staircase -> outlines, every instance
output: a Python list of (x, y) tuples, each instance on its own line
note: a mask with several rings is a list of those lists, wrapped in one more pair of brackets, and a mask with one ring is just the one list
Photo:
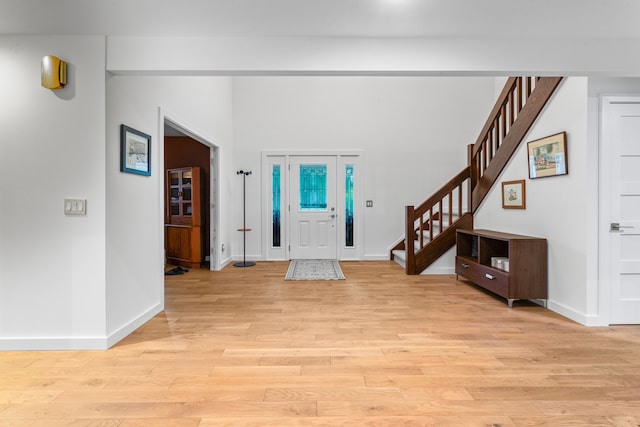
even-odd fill
[(397, 261), (409, 275), (419, 274), (455, 245), (456, 230), (473, 228), (473, 216), (545, 106), (562, 79), (561, 77), (511, 77), (507, 81), (474, 145), (468, 145), (468, 166), (417, 207), (406, 205), (405, 236), (390, 250), (390, 259)]

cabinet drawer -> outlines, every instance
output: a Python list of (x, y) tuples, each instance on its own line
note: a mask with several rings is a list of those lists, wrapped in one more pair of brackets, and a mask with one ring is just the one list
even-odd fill
[(456, 260), (455, 271), (456, 274), (461, 275), (470, 280), (472, 280), (476, 273), (477, 275), (478, 266), (477, 262), (471, 261), (460, 256), (456, 256)]
[(456, 257), (456, 274), (460, 275), (482, 287), (503, 297), (508, 298), (508, 293), (509, 273), (505, 272), (473, 262), (461, 257)]

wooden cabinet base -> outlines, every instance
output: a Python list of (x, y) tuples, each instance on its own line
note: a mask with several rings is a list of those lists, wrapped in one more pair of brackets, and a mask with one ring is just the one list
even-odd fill
[(469, 280), (479, 286), (506, 299), (510, 308), (515, 300), (524, 299), (547, 299), (547, 239), (498, 232), (486, 230), (458, 230), (456, 241), (456, 260), (455, 273)]
[(192, 268), (199, 268), (201, 264), (200, 256), (201, 252), (201, 232), (200, 227), (196, 227), (173, 225), (165, 225), (166, 253), (167, 263), (174, 265)]

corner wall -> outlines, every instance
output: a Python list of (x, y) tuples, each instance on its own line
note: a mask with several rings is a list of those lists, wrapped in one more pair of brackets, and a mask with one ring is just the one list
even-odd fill
[[(107, 241), (106, 266), (107, 288), (107, 329), (111, 345), (137, 328), (164, 308), (164, 232), (163, 227), (164, 191), (163, 130), (164, 114), (179, 125), (219, 147), (220, 164), (219, 243), (228, 247), (230, 242), (231, 180), (236, 174), (231, 175), (229, 166), (232, 165), (231, 77), (175, 77), (113, 76), (107, 78), (106, 166), (107, 186)], [(120, 172), (120, 124), (124, 124), (151, 135), (152, 139), (151, 158), (151, 176), (147, 177)]]
[[(0, 350), (61, 349), (88, 349), (105, 348), (105, 304), (105, 91), (104, 87), (105, 37), (45, 37), (1, 36), (0, 41), (0, 75), (3, 85), (0, 101), (0, 126), (2, 133), (0, 144), (0, 267)], [(47, 54), (53, 54), (68, 62), (68, 84), (63, 90), (51, 91), (40, 86), (40, 59)], [(64, 198), (81, 198), (87, 200), (87, 216), (64, 216)]]
[[(592, 175), (586, 167), (594, 162), (587, 161), (595, 154), (589, 149), (587, 137), (587, 77), (570, 77), (563, 80), (543, 112), (529, 132), (513, 158), (504, 170), (497, 183), (474, 216), (474, 227), (547, 238), (548, 243), (549, 293), (548, 308), (583, 324), (587, 324), (587, 261), (597, 249), (596, 244), (590, 237), (597, 228), (597, 218), (587, 215), (594, 206), (593, 200), (597, 200), (597, 171)], [(528, 179), (527, 143), (563, 131), (567, 131), (568, 174), (563, 176)], [(502, 209), (501, 181), (525, 179), (526, 210)]]

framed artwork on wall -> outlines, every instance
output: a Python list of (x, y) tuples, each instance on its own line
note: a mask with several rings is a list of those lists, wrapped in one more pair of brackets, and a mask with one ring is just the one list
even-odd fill
[(518, 180), (514, 181), (508, 181), (502, 182), (502, 207), (505, 209), (525, 209), (526, 205), (525, 180)]
[(527, 143), (528, 150), (529, 176), (530, 179), (553, 176), (564, 175), (568, 174), (567, 163), (566, 131), (533, 141)]
[(121, 126), (121, 164), (120, 171), (147, 176), (151, 176), (151, 136), (123, 124)]

